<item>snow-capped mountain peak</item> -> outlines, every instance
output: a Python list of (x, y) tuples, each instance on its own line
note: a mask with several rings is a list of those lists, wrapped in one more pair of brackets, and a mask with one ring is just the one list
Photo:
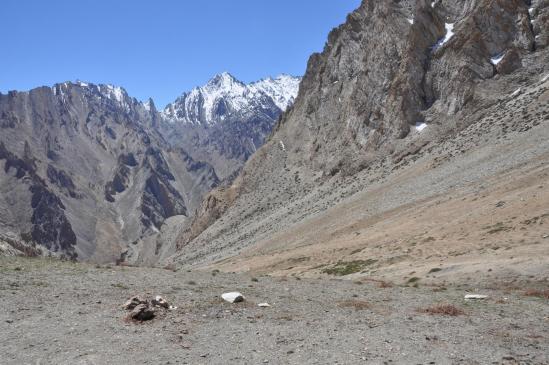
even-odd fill
[(95, 84), (78, 80), (75, 82), (67, 82), (55, 84), (52, 88), (54, 94), (62, 96), (74, 87), (82, 89), (100, 98), (110, 99), (123, 106), (127, 105), (130, 98), (127, 92), (124, 88), (110, 84)]
[(251, 84), (250, 87), (251, 87), (264, 92), (269, 95), (280, 109), (284, 111), (291, 105), (292, 105), (297, 95), (299, 88), (300, 78), (284, 74), (282, 74), (274, 79), (270, 77)]
[(243, 83), (226, 71), (213, 77), (205, 86), (195, 88), (189, 92), (185, 93), (174, 102), (168, 105), (162, 113), (164, 119), (170, 123), (184, 123), (212, 125), (231, 117), (275, 109), (279, 112), (283, 111), (294, 102), (301, 79), (283, 74), (275, 79), (270, 78), (249, 84)]
[(214, 77), (207, 83), (207, 87), (229, 89), (239, 84), (242, 85), (245, 85), (234, 77), (234, 76), (227, 72), (222, 72), (224, 73), (219, 74)]

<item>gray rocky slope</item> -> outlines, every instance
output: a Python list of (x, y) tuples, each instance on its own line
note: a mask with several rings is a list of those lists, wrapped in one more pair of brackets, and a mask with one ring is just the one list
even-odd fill
[[(249, 155), (248, 146), (251, 137), (259, 147), (286, 105), (297, 91), (297, 81), (291, 84), (292, 89), (257, 91), (256, 95), (249, 95), (246, 120), (234, 116), (240, 110), (225, 110), (226, 120), (219, 120), (211, 131), (202, 129), (201, 123), (212, 125), (211, 121), (191, 116), (186, 124), (157, 111), (152, 101), (142, 103), (131, 97), (121, 87), (68, 82), (25, 92), (11, 92), (0, 97), (0, 228), (2, 247), (0, 251), (39, 254), (40, 250), (76, 259), (104, 262), (121, 258), (138, 263), (154, 262), (162, 253), (156, 241), (170, 238), (171, 227), (183, 224), (199, 205), (203, 195), (239, 169)], [(191, 134), (193, 130), (200, 130), (200, 136), (221, 147), (210, 164), (208, 154), (184, 139), (177, 140), (178, 133)], [(229, 103), (227, 96), (218, 92), (221, 86), (213, 84), (218, 77), (209, 83), (213, 104)], [(239, 137), (238, 121), (246, 125), (246, 136)], [(268, 79), (261, 85), (274, 88), (277, 80)], [(231, 165), (231, 172), (218, 168), (226, 165)], [(262, 99), (253, 105), (255, 97)]]
[[(411, 164), (424, 153), (445, 162), (473, 147), (480, 148), (498, 144), (504, 134), (527, 131), (533, 127), (547, 129), (546, 100), (540, 96), (546, 88), (548, 56), (549, 2), (540, 0), (376, 1), (364, 0), (359, 8), (348, 16), (346, 23), (331, 32), (323, 52), (311, 56), (294, 105), (283, 116), (266, 144), (254, 154), (231, 186), (217, 189), (207, 196), (190, 226), (185, 226), (178, 240), (178, 253), (172, 259), (181, 263), (206, 264), (233, 255), (326, 211), (344, 197), (352, 200), (351, 195)], [(503, 155), (478, 154), (478, 159), (501, 158), (509, 162), (495, 165), (475, 163), (471, 167), (471, 179), (485, 179), (487, 174), (513, 167), (525, 155), (515, 149), (501, 148)], [(423, 181), (423, 186), (411, 186), (424, 194), (400, 194), (397, 204), (409, 204), (433, 194), (427, 187), (431, 184), (440, 192), (455, 184), (450, 180), (452, 175), (441, 171), (439, 176)], [(515, 99), (523, 93), (524, 110), (521, 116)], [(394, 202), (381, 203), (387, 210), (394, 206)], [(545, 144), (538, 144), (539, 154), (545, 153)], [(468, 173), (462, 170), (462, 177), (467, 180)], [(532, 116), (528, 110), (537, 110)]]

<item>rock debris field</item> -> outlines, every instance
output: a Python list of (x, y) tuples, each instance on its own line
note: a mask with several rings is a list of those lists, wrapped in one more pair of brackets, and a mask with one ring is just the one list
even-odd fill
[[(455, 286), (407, 284), (401, 285), (364, 278), (359, 281), (286, 277), (251, 276), (213, 272), (101, 266), (49, 260), (1, 257), (0, 262), (0, 340), (2, 346), (1, 364), (332, 364), (549, 364), (549, 292), (545, 283), (516, 280), (512, 282), (486, 282)], [(123, 306), (135, 296), (154, 299), (144, 305), (154, 312), (154, 317), (145, 321), (131, 319)], [(242, 302), (230, 303), (222, 299), (221, 294), (238, 291), (245, 298)]]

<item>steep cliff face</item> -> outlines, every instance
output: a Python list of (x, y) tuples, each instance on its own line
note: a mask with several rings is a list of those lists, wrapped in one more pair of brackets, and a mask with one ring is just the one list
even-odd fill
[(390, 153), (398, 141), (407, 136), (414, 126), (425, 121), (424, 112), (428, 110), (446, 114), (455, 114), (475, 97), (475, 84), (496, 75), (498, 71), (490, 60), (502, 54), (504, 64), (507, 58), (518, 58), (533, 50), (534, 36), (529, 25), (528, 7), (524, 1), (477, 1), (474, 6), (469, 2), (453, 2), (449, 7), (443, 2), (418, 1), (409, 12), (406, 2), (364, 2), (358, 10), (349, 16), (348, 21), (330, 34), (326, 48), (322, 54), (312, 56), (302, 86), (302, 91), (292, 111), (285, 116), (279, 128), (287, 149), (303, 152), (292, 154), (315, 170), (331, 175), (347, 168), (352, 172), (361, 169), (374, 158)]
[(3, 231), (19, 237), (24, 241), (37, 243), (49, 251), (75, 259), (102, 261), (115, 261), (127, 244), (155, 234), (167, 219), (174, 216), (185, 216), (195, 209), (203, 194), (219, 182), (212, 167), (206, 163), (194, 161), (183, 149), (170, 149), (162, 137), (153, 127), (158, 114), (129, 96), (123, 89), (107, 85), (95, 85), (78, 82), (59, 84), (51, 88), (43, 87), (27, 92), (11, 92), (7, 95), (0, 95), (0, 157), (1, 169), (0, 219)]
[[(345, 179), (359, 174), (384, 175), (409, 156), (419, 152), (425, 145), (449, 138), (473, 123), (473, 113), (486, 104), (491, 105), (502, 89), (499, 80), (524, 70), (535, 73), (542, 70), (547, 27), (543, 27), (549, 9), (545, 1), (500, 0), (426, 1), (365, 1), (347, 19), (346, 23), (331, 32), (323, 53), (311, 56), (294, 106), (285, 113), (267, 143), (252, 156), (231, 188), (217, 191), (207, 197), (192, 226), (183, 231), (179, 240), (180, 255), (176, 259), (189, 262), (219, 258), (233, 253), (310, 216), (313, 202), (323, 188), (329, 185), (336, 193)], [(493, 81), (496, 85), (492, 96), (486, 89)], [(323, 206), (313, 209), (315, 214), (328, 208)]]

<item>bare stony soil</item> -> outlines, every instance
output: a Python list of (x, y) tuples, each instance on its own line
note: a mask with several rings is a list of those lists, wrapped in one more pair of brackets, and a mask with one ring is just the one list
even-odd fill
[[(427, 285), (412, 280), (406, 285), (363, 279), (359, 281), (302, 279), (287, 277), (250, 276), (212, 272), (195, 272), (140, 268), (97, 266), (41, 259), (12, 258), (2, 257), (0, 261), (0, 340), (2, 344), (1, 364), (255, 364), (544, 364), (549, 363), (549, 308), (547, 282), (495, 280), (481, 281), (474, 278), (466, 284), (451, 286), (433, 282)], [(125, 320), (126, 313), (120, 306), (134, 294), (161, 295), (179, 309), (159, 311), (153, 321), (138, 323)], [(244, 303), (232, 304), (223, 302), (219, 294), (237, 289), (247, 297)], [(464, 301), (466, 293), (487, 294), (488, 300)], [(258, 308), (257, 303), (270, 303), (270, 308)]]

